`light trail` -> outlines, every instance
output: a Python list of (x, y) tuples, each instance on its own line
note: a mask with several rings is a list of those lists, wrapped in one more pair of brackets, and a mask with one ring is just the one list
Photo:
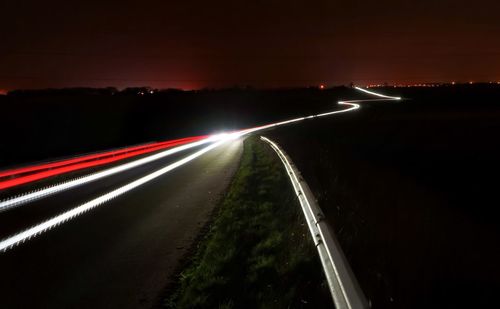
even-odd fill
[(397, 97), (389, 96), (381, 94), (374, 92), (358, 87), (353, 87), (358, 90), (366, 93), (372, 95), (380, 97), (385, 98), (392, 100), (401, 100), (401, 97)]
[(83, 204), (32, 227), (20, 233), (10, 237), (0, 242), (0, 251), (4, 251), (18, 244), (26, 241), (44, 232), (72, 219), (130, 191), (168, 172), (193, 160), (205, 153), (227, 141), (227, 139), (223, 138), (186, 157), (145, 176), (89, 201)]
[(209, 137), (198, 141), (186, 144), (160, 152), (149, 156), (114, 167), (88, 175), (73, 179), (60, 183), (9, 198), (0, 202), (0, 212), (49, 196), (59, 192), (74, 188), (90, 182), (122, 172), (126, 171), (139, 166), (146, 164), (182, 151), (208, 143), (215, 141)]
[(191, 137), (167, 141), (161, 142), (152, 143), (144, 145), (123, 148), (118, 150), (102, 152), (88, 155), (81, 156), (74, 158), (41, 164), (22, 167), (9, 170), (0, 171), (0, 178), (11, 176), (18, 176), (24, 174), (57, 167), (65, 166), (81, 162), (108, 157), (139, 150), (178, 143), (194, 141), (194, 139), (201, 139), (208, 136), (197, 136), (195, 137)]
[[(116, 153), (119, 154), (103, 155), (92, 155), (93, 159), (94, 160), (88, 161), (79, 158), (68, 160), (72, 162), (66, 164), (62, 161), (32, 168), (41, 170), (39, 169), (47, 168), (48, 170), (11, 179), (0, 181), (0, 190), (6, 189), (43, 179), (79, 170), (103, 165), (148, 153), (184, 144), (205, 138), (205, 136), (198, 137), (186, 138), (179, 140), (175, 140), (167, 142), (159, 143), (155, 146), (132, 151), (122, 150)], [(53, 169), (48, 169), (51, 167), (46, 167), (47, 165), (60, 166)], [(32, 167), (28, 167), (18, 174), (28, 173), (25, 171)], [(5, 172), (5, 174), (15, 175), (13, 172)]]
[[(0, 202), (0, 211), (8, 209), (68, 189), (142, 165), (181, 151), (208, 143), (212, 144), (182, 159), (105, 194), (91, 200), (83, 204), (19, 233), (0, 241), (0, 251), (5, 251), (10, 248), (57, 226), (107, 202), (164, 174), (197, 158), (203, 154), (219, 146), (228, 141), (233, 140), (245, 135), (275, 127), (318, 117), (323, 117), (348, 112), (359, 109), (360, 105), (356, 103), (371, 101), (381, 101), (381, 99), (370, 99), (366, 100), (357, 100), (339, 101), (338, 104), (348, 106), (348, 108), (342, 110), (307, 116), (261, 126), (228, 133), (224, 133), (212, 135), (207, 138), (171, 149), (134, 161), (99, 172), (46, 188), (4, 201)], [(384, 96), (378, 94), (378, 96), (382, 96), (388, 100), (399, 100), (402, 98), (396, 97)]]

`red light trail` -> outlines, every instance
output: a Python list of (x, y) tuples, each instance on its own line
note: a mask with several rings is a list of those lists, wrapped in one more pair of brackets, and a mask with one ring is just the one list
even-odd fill
[[(25, 167), (1, 172), (0, 177), (10, 177), (20, 176), (16, 178), (0, 181), (0, 190), (9, 188), (50, 177), (87, 168), (103, 165), (144, 154), (172, 147), (177, 146), (207, 138), (207, 136), (196, 136), (191, 137), (162, 142), (155, 143), (142, 146), (137, 146), (91, 155), (44, 164)], [(36, 173), (23, 176), (22, 175), (35, 171)]]

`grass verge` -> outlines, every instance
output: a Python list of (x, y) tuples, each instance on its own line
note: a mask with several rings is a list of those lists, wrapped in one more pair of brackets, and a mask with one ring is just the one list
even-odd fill
[(187, 267), (181, 273), (177, 289), (166, 301), (166, 308), (316, 308), (331, 307), (331, 301), (318, 257), (303, 217), (300, 207), (281, 162), (274, 152), (266, 145), (253, 136), (245, 141), (243, 157), (238, 171), (226, 195), (220, 203), (217, 214), (208, 232), (198, 245), (198, 249)]

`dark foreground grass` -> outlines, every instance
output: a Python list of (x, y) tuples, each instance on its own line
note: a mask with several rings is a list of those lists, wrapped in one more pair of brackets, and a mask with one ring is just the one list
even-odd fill
[(217, 215), (207, 235), (201, 242), (190, 264), (181, 274), (177, 290), (167, 300), (165, 305), (169, 308), (319, 308), (332, 306), (318, 257), (302, 215), (300, 207), (287, 176), (278, 158), (269, 147), (255, 138), (250, 138), (245, 141), (243, 157), (240, 167), (225, 197), (221, 202)]

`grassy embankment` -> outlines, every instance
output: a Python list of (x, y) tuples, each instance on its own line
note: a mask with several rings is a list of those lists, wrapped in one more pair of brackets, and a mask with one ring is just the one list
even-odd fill
[(301, 209), (280, 161), (271, 149), (256, 138), (250, 138), (245, 141), (244, 151), (240, 167), (226, 195), (220, 203), (217, 214), (207, 234), (198, 246), (197, 251), (188, 267), (182, 271), (177, 290), (167, 299), (167, 308), (266, 308), (329, 307), (331, 303), (319, 260), (302, 215)]

